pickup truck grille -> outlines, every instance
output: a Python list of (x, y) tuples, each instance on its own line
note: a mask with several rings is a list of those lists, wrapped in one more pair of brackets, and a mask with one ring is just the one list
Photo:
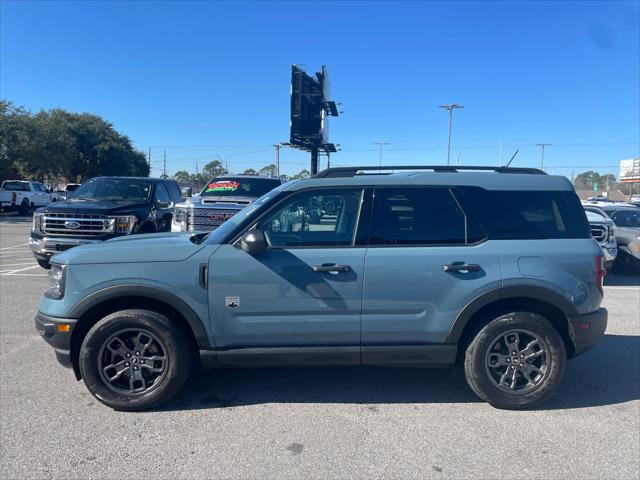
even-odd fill
[(187, 224), (189, 231), (204, 232), (215, 230), (219, 226), (227, 220), (235, 215), (241, 209), (226, 209), (204, 208), (193, 208), (188, 210)]
[(43, 216), (43, 230), (45, 234), (58, 236), (81, 237), (99, 237), (113, 232), (113, 222), (107, 217), (102, 215), (80, 214), (48, 213)]
[(591, 225), (591, 235), (598, 243), (602, 243), (606, 241), (608, 234), (608, 227), (605, 225)]

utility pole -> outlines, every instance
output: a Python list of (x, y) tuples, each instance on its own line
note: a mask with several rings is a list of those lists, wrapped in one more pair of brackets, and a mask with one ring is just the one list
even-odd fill
[(503, 158), (503, 145), (504, 144), (500, 143), (499, 164), (499, 166), (502, 166)]
[(452, 114), (454, 109), (458, 109), (465, 108), (461, 105), (455, 104), (445, 104), (438, 107), (448, 110), (449, 114), (448, 135), (448, 145), (447, 162), (447, 166), (451, 165), (450, 164), (451, 139), (452, 123)]
[(544, 155), (545, 147), (550, 146), (553, 144), (547, 144), (541, 143), (535, 145), (541, 147), (541, 165), (540, 167), (542, 171), (544, 168)]
[(150, 177), (151, 175), (151, 147), (149, 147), (148, 150), (148, 158), (149, 172)]
[(162, 178), (167, 178), (166, 163), (166, 150), (164, 151), (163, 164), (163, 173)]
[(276, 157), (276, 164), (275, 162), (276, 170), (276, 175), (279, 179), (280, 177), (280, 149), (283, 145), (279, 143), (273, 145), (275, 149)]
[(330, 157), (330, 153), (329, 151), (325, 152), (327, 153), (327, 168), (330, 168), (331, 166)]
[(380, 142), (376, 142), (372, 143), (375, 144), (379, 146), (379, 166), (382, 166), (382, 160), (383, 146), (386, 145), (391, 144), (388, 142), (378, 141)]
[(199, 172), (198, 171), (198, 163), (196, 160), (195, 165), (195, 172), (197, 176)]

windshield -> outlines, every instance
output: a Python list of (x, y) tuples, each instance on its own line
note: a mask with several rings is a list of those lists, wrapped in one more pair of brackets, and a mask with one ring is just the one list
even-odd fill
[(94, 178), (80, 186), (69, 198), (79, 200), (84, 199), (89, 200), (112, 201), (144, 201), (149, 200), (152, 186), (152, 181), (146, 180), (109, 178)]
[(630, 210), (622, 210), (624, 211), (619, 211), (612, 214), (612, 218), (617, 227), (621, 227), (640, 228), (640, 210), (636, 211)]
[(213, 196), (218, 197), (233, 197), (239, 196), (252, 197), (260, 197), (275, 188), (281, 184), (280, 180), (271, 178), (262, 178), (258, 177), (254, 178), (238, 177), (224, 177), (220, 178), (215, 178), (210, 181), (201, 192), (201, 195), (207, 197)]
[(224, 242), (226, 238), (234, 232), (239, 225), (243, 224), (248, 219), (255, 216), (260, 211), (262, 206), (268, 203), (281, 193), (284, 187), (283, 183), (277, 188), (273, 189), (243, 209), (235, 215), (226, 221), (219, 227), (210, 233), (205, 238), (211, 243), (218, 244)]

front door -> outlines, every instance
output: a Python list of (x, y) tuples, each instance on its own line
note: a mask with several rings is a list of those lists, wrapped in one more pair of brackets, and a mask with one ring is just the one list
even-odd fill
[(267, 212), (254, 227), (264, 232), (269, 248), (260, 254), (250, 255), (233, 244), (224, 245), (211, 257), (208, 270), (211, 322), (218, 348), (223, 350), (247, 347), (331, 347), (348, 346), (357, 347), (358, 361), (361, 329), (361, 298), (363, 283), (365, 248), (357, 246), (360, 216), (364, 195), (362, 189), (316, 189), (294, 193)]
[(413, 188), (376, 188), (369, 249), (366, 255), (365, 282), (363, 297), (362, 363), (392, 362), (396, 354), (398, 363), (448, 363), (455, 355), (455, 347), (431, 346), (445, 343), (454, 319), (467, 303), (480, 294), (501, 287), (501, 273), (498, 251), (488, 242), (482, 242), (484, 235), (477, 223), (464, 212), (453, 191), (445, 187), (417, 187)]

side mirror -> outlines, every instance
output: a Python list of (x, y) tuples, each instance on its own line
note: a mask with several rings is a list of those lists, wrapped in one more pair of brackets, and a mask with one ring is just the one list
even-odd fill
[(257, 229), (253, 229), (248, 231), (240, 238), (239, 245), (242, 250), (252, 255), (256, 255), (266, 251), (268, 247), (266, 239), (264, 234), (261, 230)]

